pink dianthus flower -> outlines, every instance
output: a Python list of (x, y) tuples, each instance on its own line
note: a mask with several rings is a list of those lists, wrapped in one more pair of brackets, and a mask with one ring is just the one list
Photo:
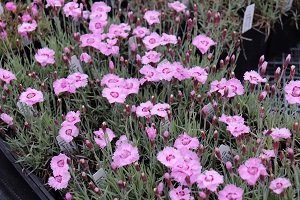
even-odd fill
[(185, 131), (184, 134), (179, 135), (179, 138), (176, 139), (174, 144), (174, 148), (175, 147), (180, 150), (181, 149), (187, 148), (188, 149), (194, 149), (196, 150), (198, 148), (199, 144), (199, 139), (198, 141), (197, 137), (193, 137), (193, 138), (189, 136)]
[(159, 20), (160, 13), (158, 11), (152, 10), (148, 10), (150, 11), (146, 11), (143, 18), (147, 21), (149, 25), (155, 24), (159, 24), (160, 22), (160, 18)]
[(227, 185), (222, 189), (224, 190), (219, 191), (218, 200), (242, 200), (243, 198), (243, 193), (244, 193), (243, 189), (235, 186), (236, 185), (230, 184), (228, 185)]
[(199, 35), (197, 36), (193, 39), (192, 44), (196, 46), (199, 49), (202, 54), (205, 54), (208, 50), (210, 46), (213, 46), (217, 44), (217, 43), (212, 40), (211, 38), (204, 35)]
[(242, 179), (248, 181), (246, 182), (250, 185), (255, 185), (256, 183), (256, 182), (261, 175), (263, 176), (267, 176), (268, 174), (265, 167), (261, 162), (261, 159), (259, 158), (250, 158), (244, 163), (246, 164), (240, 165), (240, 167), (238, 169), (239, 174)]
[(32, 105), (37, 103), (39, 102), (43, 102), (44, 100), (43, 94), (42, 92), (31, 88), (27, 88), (25, 92), (21, 93), (20, 98), (19, 96), (19, 101), (28, 105)]
[(60, 153), (58, 156), (54, 156), (51, 160), (50, 165), (52, 170), (55, 171), (68, 171), (69, 167), (68, 165), (68, 161), (70, 158), (64, 154)]
[(62, 126), (69, 126), (74, 125), (79, 122), (81, 121), (80, 118), (80, 113), (79, 109), (76, 113), (73, 111), (69, 111), (65, 117), (65, 121), (60, 125)]
[(35, 58), (38, 63), (42, 66), (46, 66), (48, 64), (54, 64), (55, 62), (55, 57), (54, 55), (55, 53), (52, 49), (45, 47), (41, 49), (38, 49), (38, 51), (35, 55)]
[(111, 142), (115, 136), (111, 129), (107, 128), (106, 129), (104, 132), (102, 128), (101, 128), (97, 131), (92, 132), (94, 133), (95, 137), (94, 136), (95, 141), (100, 147), (102, 149), (107, 146), (107, 142)]
[(291, 184), (289, 180), (285, 178), (276, 178), (275, 180), (271, 181), (271, 183), (269, 187), (269, 188), (273, 190), (273, 192), (277, 194), (281, 194), (284, 190), (286, 188), (291, 186)]
[(131, 145), (132, 144), (127, 143), (123, 143), (118, 146), (117, 147), (114, 153), (112, 158), (114, 163), (116, 164), (116, 166), (120, 168), (120, 167), (131, 164), (139, 160), (139, 157), (138, 148)]
[(48, 180), (48, 184), (53, 188), (56, 190), (58, 190), (62, 189), (67, 188), (68, 184), (68, 180), (69, 181), (71, 177), (69, 172), (67, 171), (61, 170), (63, 171), (53, 171), (53, 177), (50, 177)]

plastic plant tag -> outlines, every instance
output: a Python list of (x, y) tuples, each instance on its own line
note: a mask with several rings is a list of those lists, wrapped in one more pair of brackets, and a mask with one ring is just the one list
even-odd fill
[(100, 187), (106, 179), (107, 178), (107, 174), (103, 168), (100, 168), (93, 176), (93, 178), (98, 187)]
[(0, 2), (0, 16), (3, 15), (4, 11), (2, 4)]
[(70, 152), (68, 153), (74, 154), (77, 148), (75, 143), (73, 142), (69, 142), (69, 143), (64, 141), (62, 137), (58, 135), (56, 138), (57, 141), (59, 145), (61, 150), (65, 152)]
[(161, 120), (160, 125), (160, 131), (161, 135), (166, 131), (168, 131), (171, 123), (167, 116), (166, 115), (165, 121)]
[(292, 6), (293, 0), (284, 0), (284, 5), (282, 9), (283, 12), (286, 12), (290, 10)]
[(131, 57), (134, 55), (131, 55), (131, 45), (134, 44), (136, 45), (136, 49), (137, 47), (137, 43), (136, 38), (137, 37), (133, 36), (129, 38), (128, 43), (128, 51), (129, 59), (135, 59)]
[(74, 72), (78, 72), (83, 73), (83, 69), (82, 69), (79, 59), (75, 56), (77, 55), (73, 55), (71, 58), (70, 69), (70, 71)]
[(254, 16), (255, 4), (250, 4), (252, 5), (247, 6), (246, 10), (244, 14), (243, 25), (242, 29), (242, 33), (243, 33), (251, 29), (252, 28), (253, 16)]
[(232, 162), (234, 161), (234, 151), (230, 149), (230, 147), (226, 145), (220, 145), (219, 149), (221, 154), (222, 162), (222, 163), (226, 164), (225, 163), (229, 161)]
[(208, 121), (210, 121), (211, 122), (213, 118), (214, 114), (214, 111), (213, 106), (210, 102), (209, 104), (207, 104), (208, 109), (207, 112), (207, 117)]
[(29, 115), (33, 115), (34, 112), (34, 108), (32, 106), (28, 105), (25, 104), (18, 101), (17, 104), (17, 106), (20, 112), (23, 116)]

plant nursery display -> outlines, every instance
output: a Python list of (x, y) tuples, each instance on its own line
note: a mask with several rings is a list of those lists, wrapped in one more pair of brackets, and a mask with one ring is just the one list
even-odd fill
[[(299, 144), (299, 125), (300, 83), (297, 66), (289, 64), (293, 58), (290, 54), (274, 73), (274, 77), (267, 76), (268, 62), (264, 55), (260, 55), (254, 67), (248, 70), (237, 64), (246, 40), (245, 32), (253, 30), (264, 31), (266, 39), (275, 24), (282, 22), (282, 18), (287, 16), (292, 27), (298, 28), (298, 2), (285, 0), (218, 1), (208, 0), (193, 1), (135, 0), (128, 1), (49, 0), (7, 1), (0, 6), (0, 53), (1, 57), (0, 78), (1, 97), (0, 102), (0, 122), (1, 150), (8, 159), (4, 162), (18, 162), (17, 170), (22, 174), (20, 165), (40, 189), (37, 199), (103, 199), (111, 200), (158, 199), (184, 200), (209, 199), (230, 200), (253, 199), (273, 200), (288, 199), (300, 199)], [(235, 70), (244, 71), (241, 77), (236, 76)]]

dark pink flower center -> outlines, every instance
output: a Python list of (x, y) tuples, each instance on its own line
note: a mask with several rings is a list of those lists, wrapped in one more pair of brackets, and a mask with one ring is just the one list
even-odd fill
[(96, 41), (92, 38), (88, 38), (90, 39), (87, 39), (87, 43), (90, 44), (94, 43)]
[(237, 87), (233, 85), (230, 85), (231, 88), (233, 92), (236, 92), (237, 91)]
[(169, 160), (175, 159), (175, 156), (171, 154), (169, 154), (166, 158), (167, 161), (171, 161)]
[(133, 84), (131, 83), (127, 83), (125, 86), (126, 89), (132, 89), (133, 88)]
[(49, 58), (49, 54), (41, 54), (41, 56), (43, 56), (47, 58)]
[(58, 167), (63, 167), (64, 165), (64, 160), (59, 160), (57, 163)]
[(199, 72), (193, 72), (192, 75), (195, 76), (201, 76), (201, 73)]
[(71, 136), (72, 132), (72, 129), (67, 129), (65, 132), (66, 135)]
[(248, 173), (252, 175), (256, 175), (258, 171), (258, 168), (256, 167), (249, 167), (247, 171)]
[(144, 31), (143, 30), (139, 30), (138, 33), (140, 34), (144, 34)]
[(212, 182), (214, 179), (215, 178), (211, 175), (205, 177), (205, 181), (210, 182)]
[(76, 82), (82, 81), (81, 80), (81, 76), (76, 76)]
[(119, 81), (116, 79), (110, 79), (109, 78), (108, 83), (117, 83)]
[(185, 194), (186, 193), (182, 190), (176, 193), (178, 194), (176, 195), (180, 196), (184, 196)]
[(26, 97), (29, 99), (30, 99), (36, 96), (36, 94), (34, 93), (29, 93), (29, 95), (28, 93)]
[(228, 193), (226, 196), (227, 199), (230, 200), (236, 200), (237, 198), (237, 194), (235, 193)]
[(125, 159), (131, 155), (130, 151), (126, 150), (123, 150), (122, 155), (121, 153), (120, 158)]
[(154, 16), (150, 16), (150, 20), (155, 20), (157, 18)]
[(110, 95), (114, 98), (118, 98), (119, 97), (119, 93), (115, 92), (110, 92)]
[(205, 46), (208, 46), (209, 44), (209, 42), (207, 41), (201, 41), (199, 42)]
[(155, 44), (156, 43), (156, 39), (155, 38), (151, 38), (149, 41), (150, 44)]
[(277, 190), (278, 189), (282, 188), (283, 184), (281, 183), (277, 183), (276, 186)]
[(187, 145), (190, 144), (191, 140), (188, 138), (184, 138), (181, 140), (183, 145)]
[(67, 82), (63, 82), (62, 84), (61, 82), (61, 87), (64, 88), (65, 88), (69, 85), (68, 84)]
[(4, 80), (5, 79), (9, 79), (11, 77), (8, 75), (3, 75)]
[(292, 94), (293, 97), (300, 97), (300, 87), (295, 86), (293, 89)]
[(70, 117), (68, 117), (67, 120), (68, 122), (72, 122), (76, 120), (76, 117), (74, 116)]
[(168, 68), (166, 68), (161, 71), (165, 74), (166, 74), (170, 73), (170, 69)]
[(150, 110), (146, 107), (145, 107), (143, 108), (142, 109), (143, 112), (148, 112)]
[(101, 29), (102, 27), (101, 23), (96, 23), (95, 26), (96, 29)]
[(62, 176), (60, 175), (56, 176), (55, 175), (55, 180), (60, 183), (62, 182)]

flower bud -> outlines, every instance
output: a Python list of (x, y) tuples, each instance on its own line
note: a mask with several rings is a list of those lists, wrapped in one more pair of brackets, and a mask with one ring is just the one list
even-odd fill
[(292, 148), (288, 148), (288, 152), (289, 158), (291, 162), (291, 164), (294, 164), (295, 160), (294, 154), (294, 150)]
[(238, 165), (240, 159), (239, 155), (235, 155), (234, 158), (234, 162), (235, 166), (239, 166)]
[(164, 139), (164, 143), (167, 143), (168, 142), (169, 132), (167, 131), (166, 130), (163, 134)]
[(66, 200), (72, 200), (72, 196), (69, 192), (68, 193), (67, 192), (65, 196)]
[(207, 22), (210, 23), (211, 21), (212, 12), (209, 10), (208, 9), (207, 16)]
[(136, 162), (135, 161), (134, 166), (136, 170), (136, 171), (140, 171), (140, 166), (138, 162)]
[[(219, 135), (217, 130), (215, 130), (213, 134), (214, 141), (217, 142), (218, 138)], [(215, 116), (214, 115), (214, 117), (215, 117)]]
[(225, 164), (228, 171), (231, 176), (233, 174), (232, 163), (230, 161), (227, 161), (226, 164)]
[(219, 148), (215, 147), (214, 152), (215, 150), (215, 154), (219, 161), (222, 161), (222, 158)]
[(95, 187), (94, 190), (94, 192), (98, 194), (99, 196), (103, 194), (102, 193), (101, 190), (97, 187)]
[(145, 184), (146, 182), (147, 184), (147, 177), (145, 173), (141, 173), (141, 178)]
[(94, 147), (92, 143), (87, 139), (84, 141), (86, 146), (90, 149), (93, 149)]
[(299, 126), (297, 122), (295, 122), (293, 126), (293, 129), (295, 133), (298, 132), (299, 128)]
[(169, 173), (165, 173), (164, 176), (166, 180), (167, 184), (170, 188), (173, 188), (173, 185), (171, 181), (171, 177)]
[(291, 56), (292, 55), (288, 54), (285, 60), (283, 67), (283, 68), (285, 71), (287, 67), (291, 60)]
[(268, 63), (269, 62), (264, 61), (262, 64), (260, 72), (260, 76), (263, 77), (266, 71), (266, 70)]
[(263, 118), (264, 116), (264, 111), (265, 113), (264, 107), (261, 107), (260, 112), (260, 117)]

